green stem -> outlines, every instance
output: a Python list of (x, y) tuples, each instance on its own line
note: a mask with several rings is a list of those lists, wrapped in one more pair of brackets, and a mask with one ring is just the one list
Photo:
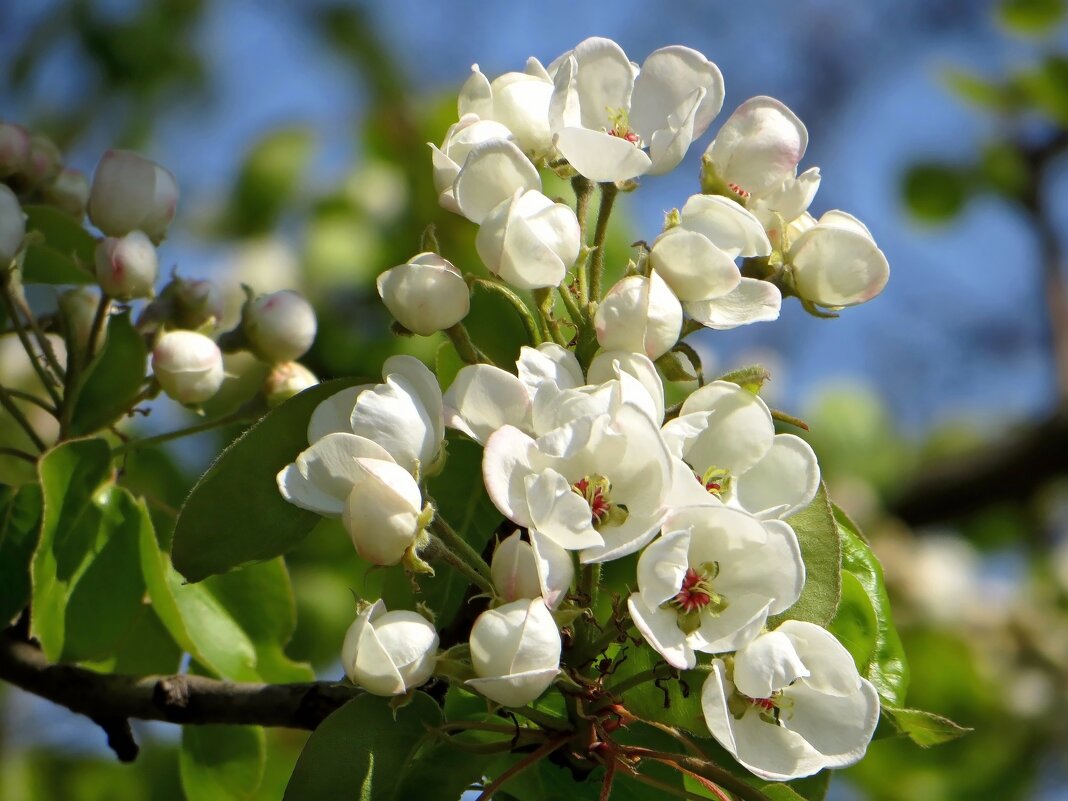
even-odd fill
[(7, 389), (0, 385), (0, 403), (8, 412), (15, 421), (24, 431), (33, 444), (41, 451), (47, 450), (47, 446), (32, 426), (21, 410), (17, 405)]
[(599, 562), (592, 564), (586, 564), (581, 567), (579, 590), (588, 600), (588, 606), (592, 607), (595, 606), (600, 583), (602, 566)]
[(547, 338), (559, 345), (566, 347), (568, 343), (560, 328), (559, 321), (555, 319), (553, 311), (553, 298), (552, 291), (548, 288), (541, 288), (532, 291), (537, 304), (538, 310), (547, 334)]
[(524, 717), (545, 729), (562, 732), (569, 731), (568, 724), (566, 720), (548, 714), (535, 709), (529, 705), (511, 709), (511, 711), (517, 715)]
[(55, 388), (56, 378), (49, 373), (41, 363), (37, 352), (29, 338), (14, 304), (10, 287), (11, 271), (6, 271), (0, 279), (0, 294), (5, 310), (34, 370), (54, 404), (58, 407), (61, 402), (60, 396)]
[(498, 282), (482, 278), (470, 278), (470, 286), (477, 286), (498, 293), (508, 301), (516, 310), (527, 331), (528, 337), (533, 347), (539, 345), (543, 340), (534, 316), (525, 302), (513, 291), (508, 287)]
[(594, 236), (593, 251), (589, 267), (589, 298), (594, 301), (599, 301), (601, 297), (601, 288), (604, 270), (605, 246), (609, 220), (618, 189), (614, 183), (599, 183), (601, 195), (600, 203)]
[(60, 440), (65, 440), (68, 435), (74, 412), (81, 389), (84, 369), (89, 366), (94, 356), (95, 345), (103, 330), (110, 310), (111, 300), (105, 295), (101, 295), (92, 323), (88, 340), (85, 345), (84, 357), (80, 354), (75, 342), (71, 341), (68, 354), (67, 367), (64, 377), (64, 386), (63, 401), (59, 408)]
[(252, 422), (256, 419), (243, 414), (231, 414), (180, 429), (148, 437), (128, 441), (119, 445), (112, 449), (113, 456), (204, 432), (232, 424)]
[(95, 355), (95, 349), (97, 341), (99, 340), (109, 313), (111, 301), (106, 295), (102, 295), (98, 304), (91, 327), (89, 338), (86, 344), (86, 355), (84, 363), (87, 366)]
[(482, 792), (474, 801), (488, 801), (492, 798), (494, 793), (510, 780), (552, 753), (564, 745), (568, 738), (564, 737), (558, 737), (550, 740), (540, 747), (514, 764), (502, 773), (493, 781), (484, 787)]
[[(560, 285), (557, 289), (566, 309), (576, 328), (580, 328), (585, 324), (586, 320), (570, 288), (564, 285)], [(579, 272), (580, 276), (584, 271), (580, 269)]]
[(651, 759), (687, 772), (696, 774), (721, 786), (743, 801), (771, 801), (768, 796), (758, 789), (732, 774), (728, 771), (705, 758), (691, 757), (634, 746), (625, 746), (626, 755)]
[(588, 277), (581, 263), (584, 259), (587, 232), (589, 204), (592, 196), (594, 185), (590, 180), (578, 174), (572, 180), (572, 185), (576, 198), (576, 216), (579, 224), (580, 236), (580, 256), (576, 264), (576, 274), (578, 287), (579, 301), (583, 306), (589, 301)]
[(57, 380), (61, 379), (64, 373), (64, 369), (60, 364), (50, 341), (38, 324), (37, 320), (23, 296), (12, 294), (11, 299), (17, 306), (24, 316), (40, 347), (42, 353), (49, 367), (55, 375)]
[(9, 456), (23, 460), (33, 464), (37, 464), (37, 457), (24, 451), (15, 448), (5, 447), (0, 447), (0, 455), (5, 456)]
[(481, 356), (470, 337), (465, 326), (461, 323), (458, 323), (453, 326), (445, 330), (446, 335), (449, 337), (462, 360), (468, 364), (477, 364), (486, 361)]
[(429, 560), (441, 560), (463, 575), (482, 590), (490, 595), (494, 595), (494, 589), (491, 582), (450, 548), (437, 536), (430, 534), (428, 545), (420, 552), (420, 557)]
[(467, 562), (487, 580), (491, 578), (490, 568), (483, 559), (481, 555), (438, 514), (436, 502), (428, 496), (427, 501), (435, 505), (435, 514), (431, 527), (435, 534), (450, 548), (460, 553)]
[(621, 681), (607, 688), (606, 693), (610, 695), (617, 696), (634, 687), (652, 681), (663, 678), (662, 672), (654, 669), (640, 672)]
[(24, 391), (12, 388), (5, 390), (13, 397), (27, 402), (37, 406), (55, 417), (58, 415), (58, 410), (46, 401), (29, 392)]

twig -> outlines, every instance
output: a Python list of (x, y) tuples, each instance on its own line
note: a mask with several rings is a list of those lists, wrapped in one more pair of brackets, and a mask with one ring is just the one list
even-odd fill
[(201, 433), (228, 425), (254, 422), (257, 418), (235, 413), (172, 431), (143, 438), (130, 440), (119, 445), (112, 449), (112, 456), (159, 444), (176, 439)]
[(589, 298), (593, 301), (599, 301), (601, 297), (601, 287), (604, 269), (605, 245), (609, 220), (618, 189), (614, 183), (599, 183), (601, 195), (600, 203), (594, 236), (593, 251), (589, 267)]
[(0, 299), (3, 303), (5, 310), (33, 368), (45, 389), (56, 406), (60, 405), (60, 396), (55, 387), (56, 377), (52, 376), (41, 363), (13, 302), (10, 286), (10, 271), (4, 271), (0, 278)]
[(15, 421), (24, 431), (33, 444), (41, 451), (47, 450), (47, 446), (14, 401), (8, 390), (0, 385), (0, 403), (8, 412)]
[(560, 736), (550, 740), (540, 747), (502, 772), (497, 778), (484, 788), (482, 792), (474, 801), (488, 801), (501, 786), (562, 746), (569, 738), (565, 736)]

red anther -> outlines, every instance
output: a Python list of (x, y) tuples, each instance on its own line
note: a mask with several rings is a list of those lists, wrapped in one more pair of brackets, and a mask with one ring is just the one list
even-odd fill
[(760, 698), (758, 699), (750, 699), (752, 704), (760, 708), (765, 711), (769, 711), (775, 708), (775, 702), (770, 698)]
[(639, 136), (630, 130), (624, 134), (621, 134), (614, 128), (608, 131), (611, 136), (624, 139), (633, 144), (638, 144), (640, 140)]
[(686, 614), (701, 609), (711, 601), (711, 597), (699, 586), (703, 579), (702, 575), (692, 567), (687, 569), (681, 588), (673, 600)]
[(751, 193), (743, 189), (735, 183), (728, 183), (728, 187), (735, 193), (741, 197), (747, 199), (751, 197)]

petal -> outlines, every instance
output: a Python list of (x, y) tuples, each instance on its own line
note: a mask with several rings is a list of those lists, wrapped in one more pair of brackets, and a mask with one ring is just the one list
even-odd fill
[(365, 390), (373, 389), (374, 384), (365, 384), (344, 389), (332, 395), (316, 407), (311, 416), (308, 427), (308, 443), (313, 443), (331, 433), (352, 433), (350, 418), (358, 395)]
[(414, 333), (424, 336), (429, 336), (454, 325), (466, 316), (470, 307), (470, 294), (467, 284), (458, 272), (427, 264), (408, 263), (389, 269), (378, 276), (376, 283), (379, 294), (392, 315), (404, 326)]
[(854, 216), (843, 211), (839, 210), (832, 210), (824, 213), (818, 220), (818, 224), (823, 225), (829, 225), (850, 230), (863, 235), (874, 241), (870, 231), (867, 226)]
[(690, 529), (682, 529), (663, 534), (646, 547), (639, 558), (637, 566), (637, 578), (641, 600), (648, 608), (655, 608), (675, 597), (680, 592), (689, 564)]
[[(665, 411), (663, 382), (650, 358), (639, 353), (607, 350), (598, 354), (591, 363), (588, 372), (588, 379), (591, 384), (603, 383), (615, 378), (621, 381), (622, 399), (624, 403), (631, 403), (647, 412), (654, 423), (658, 425), (662, 423)], [(624, 380), (623, 375), (634, 378), (634, 382)]]
[(418, 465), (429, 466), (428, 453), (432, 456), (441, 442), (434, 436), (434, 426), (419, 399), (415, 386), (399, 373), (388, 375), (386, 382), (359, 395), (351, 417), (352, 430), (357, 434), (379, 443), (403, 467), (414, 474)]
[(574, 78), (578, 100), (581, 110), (581, 125), (586, 128), (596, 130), (606, 127), (611, 111), (627, 111), (631, 105), (631, 97), (635, 81), (632, 65), (621, 47), (609, 38), (591, 37), (580, 43), (573, 51), (575, 70)]
[(525, 479), (534, 472), (538, 455), (534, 439), (513, 426), (505, 425), (492, 434), (486, 442), (483, 457), (483, 478), (489, 497), (501, 513), (520, 526), (529, 527), (532, 523), (527, 505)]
[[(678, 459), (682, 459), (688, 449), (707, 428), (712, 418), (705, 410), (688, 414), (684, 413), (664, 424), (662, 430), (662, 436), (672, 456)], [(688, 468), (690, 474), (694, 473), (693, 468)]]
[(811, 204), (818, 190), (821, 180), (820, 168), (813, 167), (794, 177), (788, 177), (779, 188), (750, 203), (750, 208), (770, 232), (779, 227), (781, 222), (790, 223), (805, 213)]
[(825, 767), (838, 768), (853, 764), (863, 758), (879, 718), (880, 705), (876, 690), (868, 681), (861, 679), (858, 689), (848, 696), (830, 696), (812, 689), (806, 681), (799, 682), (785, 693), (793, 706), (781, 717), (785, 728), (798, 734), (825, 757)]
[(517, 363), (519, 379), (527, 386), (532, 396), (543, 382), (550, 381), (561, 389), (576, 388), (584, 384), (582, 371), (574, 352), (554, 343), (544, 343), (536, 348), (525, 346), (521, 349), (520, 357)]
[(706, 653), (723, 653), (739, 649), (757, 637), (766, 622), (769, 611), (769, 603), (764, 597), (753, 594), (743, 595), (733, 594), (728, 596), (729, 606), (717, 616), (703, 615), (699, 629), (689, 635), (688, 641), (693, 649)]
[(671, 510), (693, 506), (716, 506), (721, 505), (721, 501), (706, 490), (693, 471), (681, 458), (672, 457), (672, 468), (673, 466), (671, 485), (664, 502), (664, 507)]
[(359, 684), (370, 692), (379, 695), (395, 695), (405, 692), (404, 681), (385, 648), (376, 635), (374, 625), (365, 625), (360, 629), (350, 676), (354, 682)]
[(509, 673), (514, 675), (551, 668), (558, 668), (562, 647), (559, 630), (550, 612), (540, 599), (533, 599), (526, 603), (526, 614), (523, 620), (519, 644), (513, 656)]
[(707, 151), (718, 176), (725, 182), (736, 185), (754, 195), (760, 195), (777, 187), (792, 174), (807, 148), (808, 136), (806, 128), (793, 112), (780, 102), (772, 98), (762, 96), (752, 98), (741, 105), (724, 124)]
[(645, 605), (638, 594), (634, 592), (628, 600), (628, 607), (632, 620), (642, 635), (648, 645), (652, 646), (669, 664), (680, 670), (691, 669), (696, 665), (696, 656), (686, 642), (685, 634), (677, 626), (677, 615), (672, 611)]
[(733, 256), (718, 247), (704, 234), (688, 230), (680, 226), (668, 230), (656, 240), (649, 255), (650, 263), (681, 301), (698, 301), (725, 295), (738, 286), (741, 276)]
[[(660, 434), (659, 427), (649, 419), (648, 415), (635, 406), (624, 404), (612, 418), (612, 428), (623, 436), (627, 447), (622, 457), (613, 458), (613, 454), (604, 449), (600, 472), (611, 479), (614, 497), (618, 497), (620, 502), (626, 504), (632, 513), (642, 514), (644, 510), (659, 509), (669, 486), (672, 473), (671, 456)], [(597, 452), (599, 460), (603, 453)]]
[(572, 488), (570, 483), (557, 471), (549, 469), (537, 474), (528, 475), (525, 480), (525, 487), (532, 528), (565, 549), (574, 550), (602, 545), (603, 541), (601, 536), (592, 525), (592, 518), (589, 504)]
[(697, 194), (690, 197), (680, 212), (680, 223), (684, 229), (704, 234), (714, 244), (733, 258), (755, 256), (767, 256), (771, 254), (771, 245), (763, 225), (756, 216), (731, 199), (716, 195)]
[(707, 427), (689, 446), (683, 458), (700, 474), (713, 467), (729, 470), (732, 475), (739, 475), (752, 468), (772, 447), (774, 436), (774, 426), (770, 411), (760, 398), (735, 384), (721, 381), (714, 381), (698, 389), (687, 398), (681, 409), (682, 416), (703, 410), (711, 413)]
[(532, 431), (531, 400), (525, 385), (514, 375), (491, 365), (478, 364), (465, 366), (459, 372), (444, 396), (446, 425), (464, 432), (477, 442), (484, 445), (492, 433), (507, 424), (528, 432)]
[(738, 751), (736, 757), (739, 763), (758, 776), (773, 781), (784, 781), (811, 775), (827, 766), (826, 758), (810, 745), (799, 735), (782, 726), (764, 721), (754, 707), (746, 712), (741, 719), (733, 722), (733, 734)]
[(592, 181), (601, 182), (623, 181), (637, 177), (647, 172), (652, 163), (650, 157), (634, 144), (622, 138), (613, 136), (601, 130), (578, 127), (565, 127), (557, 133), (555, 142), (558, 149), (576, 171)]
[(378, 444), (363, 437), (344, 433), (332, 433), (317, 441), (298, 456), (295, 463), (287, 466), (277, 477), (279, 489), (284, 498), (295, 505), (328, 516), (339, 516), (354, 484), (363, 476), (356, 460), (363, 457), (391, 460), (390, 455)]
[(768, 282), (743, 276), (738, 286), (731, 292), (723, 296), (709, 300), (684, 303), (686, 313), (703, 325), (713, 329), (724, 330), (756, 322), (775, 320), (779, 317), (782, 299), (780, 290), (774, 285)]
[(551, 609), (559, 605), (565, 598), (574, 578), (574, 563), (570, 553), (537, 530), (530, 530), (530, 545), (532, 550), (545, 604)]
[(414, 357), (405, 355), (397, 355), (387, 358), (383, 365), (383, 376), (388, 379), (391, 374), (398, 374), (407, 379), (415, 390), (421, 404), (431, 422), (434, 435), (439, 442), (444, 435), (442, 391), (436, 376), (422, 361)]
[(654, 133), (649, 141), (649, 153), (652, 163), (648, 175), (662, 175), (674, 169), (684, 158), (694, 138), (694, 119), (704, 94), (704, 89), (697, 89), (688, 97), (683, 100), (675, 111), (668, 115), (665, 126)]
[(531, 190), (541, 190), (541, 181), (537, 169), (514, 143), (501, 139), (494, 139), (474, 146), (455, 180), (454, 191), (456, 201), (463, 214), (474, 223), (480, 223), (496, 206), (512, 197), (518, 189)]
[(647, 57), (635, 82), (631, 104), (630, 124), (644, 140), (649, 141), (657, 130), (664, 128), (666, 119), (698, 89), (704, 90), (699, 103), (693, 114), (692, 138), (700, 137), (721, 109), (724, 97), (723, 79), (718, 67), (698, 51), (682, 46), (671, 46), (656, 50)]
[(798, 291), (803, 298), (823, 306), (832, 307), (850, 306), (865, 302), (879, 294), (889, 279), (889, 266), (885, 256), (869, 236), (844, 227), (818, 224), (800, 236), (788, 254)]
[(751, 698), (760, 699), (770, 697), (773, 692), (787, 687), (797, 679), (809, 677), (810, 672), (797, 653), (790, 638), (779, 631), (772, 631), (758, 637), (736, 653), (733, 680), (739, 691)]
[(784, 622), (775, 630), (788, 638), (812, 675), (805, 682), (814, 689), (829, 695), (847, 695), (856, 691), (860, 678), (854, 662), (845, 648), (831, 633), (819, 626), (803, 621), (789, 620)]
[(537, 699), (550, 685), (560, 671), (558, 667), (498, 677), (468, 679), (464, 683), (496, 703), (510, 707), (522, 707)]
[(584, 548), (580, 555), (580, 563), (587, 564), (603, 562), (618, 559), (638, 551), (653, 539), (661, 528), (664, 516), (663, 510), (644, 511), (640, 510), (629, 512), (626, 522), (620, 525), (605, 527), (599, 533), (603, 540), (603, 544)]
[(798, 599), (803, 589), (806, 577), (806, 570), (796, 534), (790, 524), (780, 520), (766, 520), (762, 523), (768, 535), (766, 545), (761, 554), (764, 576), (774, 589), (775, 597), (769, 610), (769, 614), (779, 614), (790, 608)]
[(459, 94), (458, 101), (458, 113), (462, 117), (466, 114), (474, 114), (482, 118), (488, 118), (492, 117), (493, 101), (493, 93), (489, 82), (485, 75), (480, 71), (478, 64), (473, 64), (471, 68), (471, 74), (465, 82)]
[(785, 518), (808, 505), (819, 489), (820, 473), (815, 453), (805, 440), (790, 434), (780, 434), (775, 436), (770, 450), (755, 466), (735, 479), (735, 498), (742, 507), (756, 515), (774, 508), (776, 518)]

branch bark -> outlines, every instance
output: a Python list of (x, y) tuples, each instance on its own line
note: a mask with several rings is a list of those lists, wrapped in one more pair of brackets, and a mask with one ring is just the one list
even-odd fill
[(153, 720), (189, 725), (208, 724), (240, 724), (313, 730), (333, 711), (363, 691), (351, 685), (329, 682), (278, 684), (237, 683), (184, 674), (145, 677), (119, 674), (104, 674), (76, 666), (50, 663), (36, 644), (20, 637), (16, 630), (10, 628), (0, 633), (0, 678), (18, 687), (90, 718), (106, 732), (109, 744), (121, 761), (132, 761), (138, 753), (129, 726), (128, 719)]

